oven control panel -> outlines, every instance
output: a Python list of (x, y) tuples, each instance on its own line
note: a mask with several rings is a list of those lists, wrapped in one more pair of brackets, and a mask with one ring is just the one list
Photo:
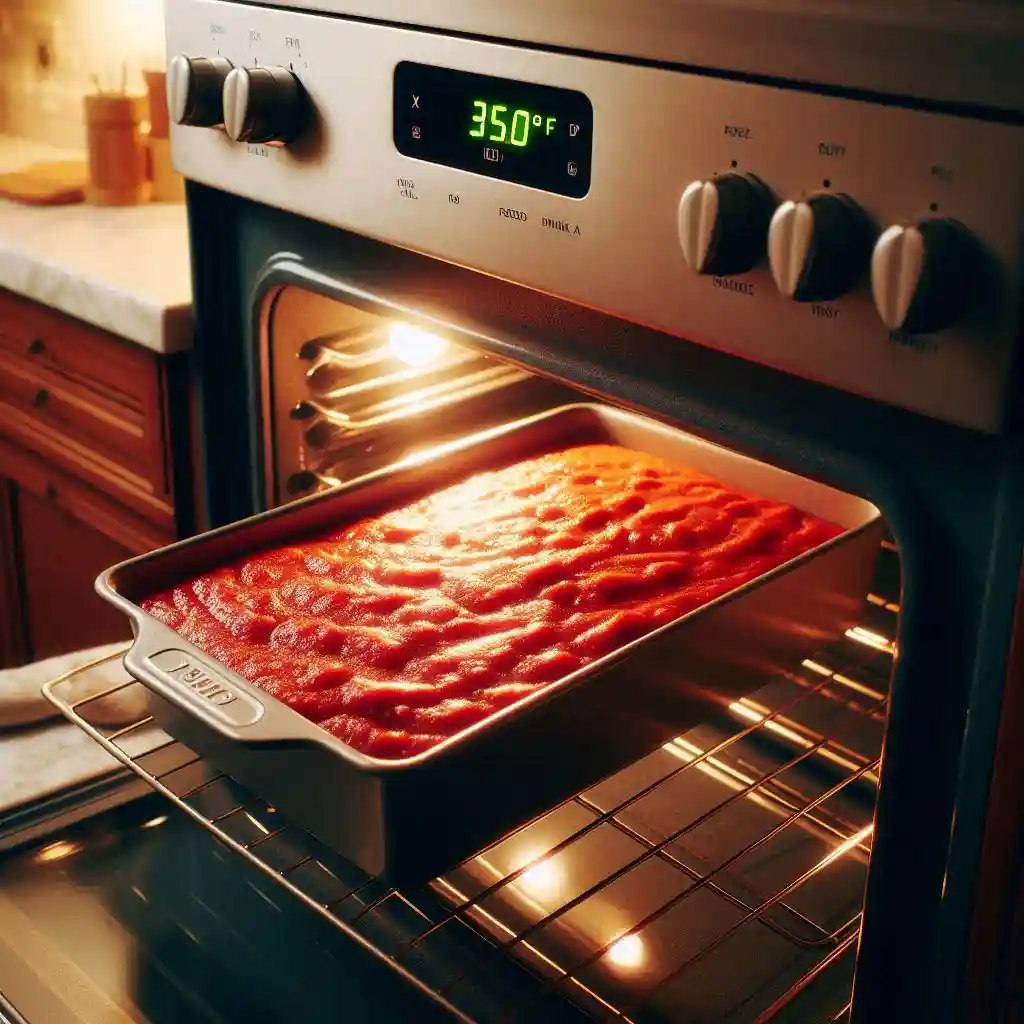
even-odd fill
[(999, 431), (1004, 418), (1011, 361), (1018, 333), (1022, 269), (1019, 225), (1024, 222), (1024, 127), (748, 83), (218, 0), (167, 0), (170, 105), (175, 164), (187, 177), (324, 222), (491, 274), (825, 384), (984, 431)]

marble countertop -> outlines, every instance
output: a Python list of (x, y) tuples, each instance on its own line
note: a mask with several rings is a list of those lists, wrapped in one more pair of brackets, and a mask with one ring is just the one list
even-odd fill
[[(85, 204), (53, 207), (33, 207), (0, 200), (0, 286), (160, 353), (173, 353), (192, 346), (191, 292), (188, 240), (184, 204), (153, 204), (122, 208), (97, 208)], [(35, 162), (81, 158), (81, 154), (0, 135), (0, 172), (15, 171)]]

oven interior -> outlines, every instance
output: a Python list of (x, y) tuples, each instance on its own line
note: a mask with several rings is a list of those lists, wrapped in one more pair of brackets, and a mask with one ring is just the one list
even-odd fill
[[(79, 700), (70, 713), (108, 747), (260, 869), (270, 893), (287, 887), (333, 928), (353, 932), (472, 1021), (620, 1020), (666, 1022), (844, 1021), (848, 1019), (899, 613), (900, 567), (895, 545), (883, 541), (860, 625), (785, 676), (769, 678), (748, 698), (722, 704), (718, 714), (615, 775), (609, 777), (421, 888), (399, 891), (363, 874), (146, 720), (110, 734)], [(479, 430), (578, 398), (577, 392), (465, 347), (448, 335), (288, 286), (269, 298), (263, 317), (262, 378), (266, 503), (275, 506)]]
[[(894, 546), (884, 543), (861, 626), (786, 678), (768, 679), (754, 696), (728, 704), (718, 716), (561, 806), (433, 883), (431, 897), (445, 907), (444, 925), (411, 919), (398, 931), (417, 953), (460, 924), (486, 937), (496, 948), (597, 1018), (754, 1021), (802, 990), (800, 1016), (818, 999), (826, 1019), (843, 1019), (849, 995), (867, 869), (898, 611), (899, 563)], [(313, 492), (474, 431), (580, 398), (573, 390), (460, 344), (450, 335), (288, 286), (275, 296), (264, 334), (264, 418), (268, 504)], [(818, 997), (816, 983), (827, 965), (827, 994)], [(378, 906), (400, 905), (397, 892)]]

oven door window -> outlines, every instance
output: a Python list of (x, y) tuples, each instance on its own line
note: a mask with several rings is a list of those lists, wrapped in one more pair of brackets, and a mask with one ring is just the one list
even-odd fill
[(326, 1022), (430, 1021), (446, 1019), (424, 999), (412, 996), (388, 969), (372, 962), (334, 929), (319, 927), (315, 914), (239, 859), (188, 817), (155, 795), (71, 828), (41, 844), (3, 855), (0, 867), (0, 1021), (4, 1002), (28, 1024), (177, 1024), (194, 1021)]

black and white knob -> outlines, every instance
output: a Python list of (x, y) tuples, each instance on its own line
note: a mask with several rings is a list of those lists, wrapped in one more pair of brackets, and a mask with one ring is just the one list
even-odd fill
[(232, 70), (225, 80), (223, 90), (224, 119), (225, 129), (229, 137), (239, 142), (280, 145), (286, 145), (295, 139), (307, 125), (309, 113), (308, 99), (298, 79), (290, 70), (280, 67), (240, 67)]
[(951, 219), (935, 218), (914, 223), (889, 226), (878, 238), (871, 258), (871, 284), (876, 307), (883, 322), (888, 329), (917, 333), (931, 333), (949, 326), (959, 318), (969, 303), (981, 260), (980, 247), (970, 232), (959, 223)]
[(223, 85), (233, 66), (227, 59), (220, 57), (189, 57), (179, 54), (170, 61), (166, 77), (166, 86), (169, 114), (172, 121), (180, 125), (213, 128), (223, 124)]
[(694, 181), (683, 192), (678, 211), (678, 232), (683, 255), (689, 267), (698, 273), (719, 276), (741, 274), (755, 267), (764, 257), (767, 231), (773, 207), (771, 193), (765, 185), (751, 174), (727, 173), (709, 179)]
[(781, 294), (798, 302), (831, 301), (847, 292), (867, 270), (870, 258), (873, 230), (870, 218), (856, 202), (845, 194), (816, 194), (798, 201), (786, 201), (779, 206), (771, 220), (768, 238), (769, 263), (774, 280)]

